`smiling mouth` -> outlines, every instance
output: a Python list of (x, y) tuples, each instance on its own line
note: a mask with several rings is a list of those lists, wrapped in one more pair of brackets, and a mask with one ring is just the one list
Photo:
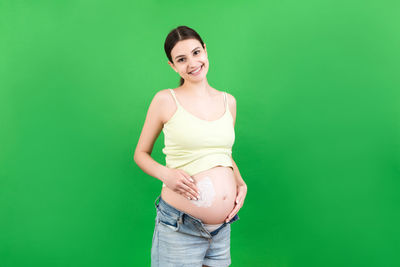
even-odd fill
[(203, 67), (204, 64), (202, 65), (198, 68), (191, 72), (188, 73), (191, 74), (194, 72), (196, 72), (193, 74), (195, 74), (201, 71)]

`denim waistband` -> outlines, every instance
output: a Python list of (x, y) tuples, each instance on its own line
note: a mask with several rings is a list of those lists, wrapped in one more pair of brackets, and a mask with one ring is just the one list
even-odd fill
[(212, 236), (216, 235), (220, 230), (228, 224), (230, 224), (240, 219), (238, 215), (237, 214), (228, 222), (224, 221), (220, 227), (210, 233), (206, 230), (204, 223), (198, 218), (192, 216), (184, 212), (177, 209), (166, 202), (161, 198), (161, 194), (156, 198), (155, 202), (155, 206), (156, 208), (160, 208), (160, 206), (169, 213), (175, 215), (179, 223), (183, 223), (185, 219), (190, 221), (198, 227), (199, 227), (201, 232), (205, 232), (207, 235), (208, 233)]

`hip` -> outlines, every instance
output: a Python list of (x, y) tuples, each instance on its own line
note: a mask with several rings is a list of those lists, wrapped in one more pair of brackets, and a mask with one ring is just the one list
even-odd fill
[(167, 203), (159, 195), (155, 202), (157, 214), (155, 227), (153, 235), (151, 254), (151, 266), (202, 266), (206, 265), (211, 266), (228, 266), (231, 264), (230, 251), (230, 243), (231, 223), (239, 219), (238, 214), (228, 223), (225, 222), (215, 230), (210, 232), (204, 226), (202, 221), (186, 213), (176, 209)]

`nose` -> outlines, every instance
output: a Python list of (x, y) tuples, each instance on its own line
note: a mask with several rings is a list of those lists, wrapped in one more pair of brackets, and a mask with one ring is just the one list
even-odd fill
[(189, 56), (188, 62), (189, 70), (192, 70), (197, 67), (197, 65), (194, 59), (190, 57)]

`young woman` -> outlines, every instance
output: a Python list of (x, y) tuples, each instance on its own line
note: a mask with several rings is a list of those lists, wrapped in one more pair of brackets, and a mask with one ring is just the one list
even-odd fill
[[(247, 193), (247, 188), (231, 155), (235, 138), (236, 100), (232, 95), (216, 90), (209, 85), (206, 76), (209, 68), (209, 64), (206, 47), (199, 35), (191, 27), (179, 26), (171, 31), (165, 40), (164, 49), (169, 60), (168, 63), (181, 77), (179, 88), (161, 90), (156, 93), (149, 107), (143, 128), (135, 151), (134, 160), (143, 171), (163, 182), (162, 190), (155, 203), (157, 213), (151, 252), (151, 266), (227, 266), (231, 265), (230, 250), (230, 224), (239, 219), (237, 213), (242, 206)], [(153, 146), (162, 129), (164, 133), (165, 145), (162, 151), (166, 156), (166, 166), (161, 165), (151, 158)]]

